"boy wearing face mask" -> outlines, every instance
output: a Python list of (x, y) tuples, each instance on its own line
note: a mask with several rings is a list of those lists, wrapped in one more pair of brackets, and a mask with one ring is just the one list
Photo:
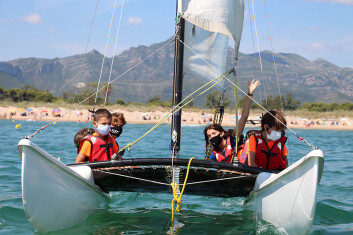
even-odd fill
[(79, 145), (79, 152), (75, 161), (75, 163), (84, 163), (88, 160), (90, 162), (111, 160), (111, 156), (115, 153), (118, 152), (119, 148), (116, 143), (114, 139), (110, 134), (111, 124), (112, 120), (112, 116), (110, 112), (106, 109), (98, 109), (94, 115), (93, 125), (96, 129), (96, 132), (83, 138)]
[[(123, 126), (127, 123), (124, 117), (124, 114), (115, 112), (116, 113), (112, 113), (112, 121), (110, 133), (111, 135), (115, 140), (122, 134), (123, 130)], [(122, 157), (124, 154), (125, 150), (122, 151), (115, 155), (113, 155), (113, 159), (115, 160), (122, 159)], [(117, 141), (116, 143), (119, 148), (119, 145)]]
[(127, 123), (124, 117), (124, 114), (122, 113), (113, 113), (112, 116), (112, 121), (110, 133), (115, 139), (119, 137), (123, 131), (123, 126)]
[(287, 139), (284, 135), (284, 131), (286, 128), (286, 121), (282, 114), (278, 111), (270, 111), (262, 117), (261, 126), (262, 130), (255, 134), (250, 137), (248, 151), (248, 162), (249, 166), (259, 167), (269, 169), (273, 169), (280, 170), (285, 169), (288, 165), (287, 155), (288, 151), (285, 145)]

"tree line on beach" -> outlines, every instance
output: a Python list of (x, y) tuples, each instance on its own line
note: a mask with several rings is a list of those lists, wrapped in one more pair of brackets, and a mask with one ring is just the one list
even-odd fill
[[(113, 87), (106, 84), (103, 84), (99, 90), (99, 96), (96, 98), (94, 94), (97, 89), (97, 83), (91, 83), (86, 86), (86, 88), (78, 92), (76, 88), (75, 93), (63, 92), (61, 97), (57, 97), (45, 90), (39, 90), (30, 86), (25, 86), (20, 89), (19, 88), (7, 89), (0, 87), (0, 100), (11, 101), (16, 103), (25, 101), (30, 102), (39, 102), (52, 103), (61, 100), (70, 103), (78, 103), (82, 102), (89, 105), (95, 104), (102, 104), (106, 103), (105, 100), (109, 100), (109, 95), (113, 92)], [(273, 98), (271, 94), (261, 101), (260, 105), (268, 110), (273, 109), (280, 109), (293, 111), (298, 109), (319, 112), (325, 112), (338, 110), (349, 111), (353, 111), (353, 103), (347, 102), (339, 104), (340, 103), (332, 103), (330, 104), (318, 102), (308, 103), (301, 104), (298, 99), (294, 99), (292, 93), (288, 93), (286, 97), (278, 95)], [(127, 106), (129, 105), (140, 106), (147, 106), (172, 107), (172, 101), (162, 101), (159, 97), (155, 96), (151, 98), (144, 104), (137, 102), (126, 102), (122, 99), (117, 99), (115, 103), (116, 104)], [(221, 99), (221, 91), (214, 91), (206, 96), (204, 107), (212, 109), (218, 107)], [(226, 108), (232, 108), (235, 106), (231, 104), (231, 100), (227, 97), (223, 97), (223, 106)], [(243, 96), (238, 102), (238, 107), (242, 107), (244, 104), (247, 96)], [(253, 103), (251, 108), (254, 109), (258, 108), (257, 104)], [(193, 107), (193, 101), (188, 103), (187, 107)], [(107, 104), (110, 105), (109, 101)]]

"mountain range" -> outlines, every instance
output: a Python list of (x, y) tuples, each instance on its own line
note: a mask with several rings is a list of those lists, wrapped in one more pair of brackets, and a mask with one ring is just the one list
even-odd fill
[[(280, 91), (283, 96), (291, 92), (294, 99), (298, 99), (301, 103), (308, 102), (319, 102), (332, 103), (353, 102), (353, 68), (341, 68), (321, 58), (310, 61), (299, 55), (292, 53), (274, 53), (275, 63), (271, 51), (261, 51), (262, 73), (260, 66), (258, 53), (250, 54), (239, 53), (239, 58), (237, 69), (238, 86), (246, 92), (247, 81), (253, 79), (259, 79), (263, 85), (256, 92), (255, 99), (259, 101), (268, 95), (277, 96)], [(64, 91), (73, 93), (79, 91), (89, 83), (98, 81), (101, 70), (103, 55), (94, 49), (86, 54), (80, 54), (62, 58), (47, 59), (41, 58), (23, 58), (0, 62), (0, 86), (7, 89), (14, 88), (20, 88), (26, 84), (42, 90), (46, 90), (59, 97)], [(119, 77), (113, 84), (113, 91), (110, 97), (110, 102), (114, 103), (116, 99), (122, 99), (126, 101), (140, 102), (144, 103), (151, 98), (157, 96), (166, 101), (171, 100), (172, 94), (172, 84), (174, 60), (174, 43), (169, 44), (157, 53), (153, 55), (130, 71), (127, 71), (170, 40), (146, 46), (133, 47), (114, 57), (114, 63), (112, 69), (111, 80)], [(186, 73), (183, 84), (183, 96), (187, 95), (202, 85), (205, 82)], [(105, 58), (102, 73), (101, 83), (107, 82), (113, 58)], [(226, 87), (226, 96), (233, 100), (233, 88), (229, 83)], [(232, 50), (230, 47), (228, 53), (229, 68), (233, 68), (231, 62), (233, 57)], [(205, 96), (193, 104), (202, 105), (205, 100)]]

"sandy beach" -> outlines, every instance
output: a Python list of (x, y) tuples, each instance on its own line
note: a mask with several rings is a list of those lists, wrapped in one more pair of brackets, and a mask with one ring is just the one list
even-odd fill
[[(88, 110), (80, 109), (72, 110), (71, 112), (67, 109), (58, 107), (57, 109), (53, 109), (46, 107), (29, 107), (25, 109), (10, 106), (8, 107), (4, 107), (0, 106), (0, 118), (3, 119), (24, 120), (39, 121), (61, 121), (84, 122), (88, 122), (90, 113)], [(353, 130), (353, 119), (349, 117), (342, 117), (334, 119), (324, 118), (312, 119), (308, 119), (304, 117), (289, 116), (285, 116), (289, 128), (323, 129), (330, 130)], [(168, 115), (167, 111), (142, 112), (140, 111), (129, 111), (122, 109), (108, 109), (112, 112), (119, 112), (123, 113), (128, 124), (154, 124), (159, 122), (163, 118)], [(182, 117), (182, 124), (205, 125), (212, 123), (213, 113), (207, 113), (203, 111), (195, 112), (191, 112), (183, 110)], [(223, 119), (223, 126), (231, 127), (235, 125), (235, 121), (236, 119), (235, 114), (225, 113)], [(254, 114), (250, 112), (249, 120), (253, 120), (258, 127), (260, 119), (259, 114)], [(169, 116), (164, 123), (170, 123), (171, 118)], [(254, 126), (248, 121), (248, 126)]]

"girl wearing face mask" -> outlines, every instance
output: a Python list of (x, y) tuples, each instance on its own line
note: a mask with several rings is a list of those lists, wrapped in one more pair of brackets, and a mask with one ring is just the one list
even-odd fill
[(282, 114), (278, 111), (270, 111), (262, 117), (261, 126), (262, 130), (260, 132), (256, 133), (250, 137), (248, 151), (248, 164), (251, 166), (264, 168), (269, 169), (273, 169), (280, 170), (285, 169), (288, 165), (287, 155), (288, 151), (285, 145), (287, 139), (284, 135), (284, 131), (286, 128), (286, 121)]
[(248, 96), (244, 104), (242, 111), (241, 117), (239, 120), (238, 125), (235, 129), (231, 130), (225, 131), (221, 125), (217, 124), (212, 124), (208, 126), (204, 129), (204, 134), (207, 147), (210, 142), (213, 146), (213, 151), (210, 156), (211, 159), (217, 161), (230, 163), (233, 159), (232, 156), (234, 152), (236, 145), (236, 139), (235, 137), (238, 132), (238, 137), (240, 137), (245, 127), (245, 124), (249, 115), (250, 108), (252, 99), (251, 101), (250, 97), (253, 96), (253, 93), (256, 87), (260, 85), (259, 81), (252, 80), (251, 82), (248, 82)]

